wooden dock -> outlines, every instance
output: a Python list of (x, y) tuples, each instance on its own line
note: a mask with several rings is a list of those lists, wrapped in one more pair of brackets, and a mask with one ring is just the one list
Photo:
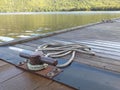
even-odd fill
[(17, 68), (14, 66), (0, 60), (0, 90), (75, 90), (71, 88), (56, 82), (42, 77), (40, 76), (35, 75), (31, 73), (26, 72)]
[[(60, 32), (56, 32), (45, 35), (38, 36), (36, 37), (32, 37), (28, 39), (24, 39), (7, 42), (1, 44), (0, 47), (0, 58), (2, 61), (0, 61), (0, 90), (46, 90), (63, 90), (61, 89), (68, 90), (72, 90), (74, 89), (51, 80), (35, 75), (31, 73), (26, 72), (19, 69), (14, 66), (3, 61), (3, 60), (5, 60), (12, 63), (13, 60), (16, 64), (18, 63), (17, 60), (19, 59), (23, 60), (23, 58), (19, 57), (19, 52), (10, 50), (9, 47), (14, 47), (27, 50), (34, 51), (38, 46), (43, 44), (46, 43), (56, 42), (63, 43), (77, 43), (89, 46), (94, 51), (96, 55), (94, 56), (78, 53), (77, 54), (74, 60), (80, 63), (89, 65), (95, 67), (105, 69), (116, 72), (120, 73), (120, 19), (115, 19), (117, 20), (113, 20), (113, 22), (103, 22), (86, 26), (82, 27), (73, 28), (68, 31), (69, 30), (64, 30)], [(116, 87), (118, 88), (114, 90), (120, 89), (120, 87)]]

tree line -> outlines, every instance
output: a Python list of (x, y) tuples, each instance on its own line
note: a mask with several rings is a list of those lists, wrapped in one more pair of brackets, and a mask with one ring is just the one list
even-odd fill
[(50, 11), (101, 11), (120, 10), (120, 0), (0, 0), (0, 12), (35, 12)]

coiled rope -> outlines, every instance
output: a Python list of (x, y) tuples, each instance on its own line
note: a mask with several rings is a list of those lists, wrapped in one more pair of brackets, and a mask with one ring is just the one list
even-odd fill
[(92, 49), (84, 45), (76, 44), (68, 44), (54, 43), (50, 43), (48, 44), (44, 44), (39, 46), (36, 50), (37, 51), (43, 51), (41, 52), (45, 55), (43, 56), (55, 58), (62, 57), (68, 55), (72, 53), (72, 54), (69, 60), (63, 64), (61, 64), (59, 65), (58, 63), (57, 67), (65, 67), (72, 63), (72, 62), (74, 59), (76, 52), (87, 54), (94, 55), (94, 54), (95, 53), (90, 50)]

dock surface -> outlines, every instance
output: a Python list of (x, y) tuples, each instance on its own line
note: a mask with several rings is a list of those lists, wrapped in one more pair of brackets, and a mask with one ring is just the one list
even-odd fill
[(54, 81), (44, 78), (40, 76), (35, 75), (31, 73), (26, 72), (12, 65), (7, 63), (0, 60), (0, 90), (75, 90), (71, 88), (64, 85), (58, 83)]
[[(73, 90), (72, 88), (68, 87), (54, 81), (38, 76), (35, 75), (21, 70), (17, 68), (12, 65), (2, 61), (4, 60), (5, 60), (8, 62), (17, 64), (19, 60), (24, 60), (23, 58), (19, 57), (19, 52), (11, 50), (10, 47), (14, 47), (27, 50), (34, 51), (36, 50), (38, 46), (47, 43), (55, 42), (62, 43), (76, 43), (86, 45), (90, 47), (94, 51), (96, 55), (94, 56), (83, 54), (78, 52), (74, 60), (75, 61), (84, 64), (90, 65), (90, 66), (99, 68), (111, 71), (114, 73), (115, 72), (120, 73), (120, 19), (116, 19), (118, 20), (113, 20), (113, 22), (105, 22), (93, 25), (87, 26), (88, 27), (79, 28), (66, 32), (58, 34), (48, 36), (48, 37), (34, 39), (28, 40), (30, 41), (25, 40), (25, 42), (21, 42), (19, 41), (18, 43), (13, 41), (14, 42), (5, 43), (4, 45), (0, 46), (0, 59), (3, 59), (0, 62), (0, 73), (2, 77), (0, 77), (0, 90), (8, 90), (9, 87), (9, 90), (28, 90), (29, 87), (29, 90), (48, 90), (49, 87), (49, 90), (63, 90), (61, 89), (68, 90)], [(119, 84), (115, 86), (112, 87), (116, 90), (120, 90)]]

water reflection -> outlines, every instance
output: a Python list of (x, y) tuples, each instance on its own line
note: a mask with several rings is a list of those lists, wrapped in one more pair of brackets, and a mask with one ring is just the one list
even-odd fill
[(5, 42), (9, 41), (14, 40), (14, 38), (8, 37), (0, 36), (0, 40)]
[(0, 36), (4, 36), (8, 37), (15, 38), (27, 37), (36, 35), (45, 33), (50, 32), (57, 30), (68, 28), (76, 26), (78, 26), (94, 22), (101, 21), (102, 19), (106, 19), (120, 17), (120, 11), (119, 13), (109, 12), (108, 13), (106, 12), (74, 12), (70, 13), (69, 11), (68, 13), (66, 12), (62, 13), (58, 12), (50, 13), (46, 12), (48, 13), (31, 14), (16, 14), (0, 15)]

